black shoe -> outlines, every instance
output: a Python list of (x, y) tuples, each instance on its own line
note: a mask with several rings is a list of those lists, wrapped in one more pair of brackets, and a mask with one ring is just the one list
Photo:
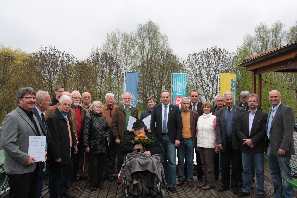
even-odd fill
[(238, 193), (238, 197), (243, 197), (250, 196), (250, 192), (244, 192), (242, 191)]
[(168, 191), (172, 193), (176, 193), (177, 192), (176, 187), (168, 187)]
[(238, 193), (239, 195), (240, 190), (237, 188), (232, 188), (231, 190), (233, 194), (237, 195)]
[(265, 194), (257, 194), (256, 193), (255, 198), (265, 198)]

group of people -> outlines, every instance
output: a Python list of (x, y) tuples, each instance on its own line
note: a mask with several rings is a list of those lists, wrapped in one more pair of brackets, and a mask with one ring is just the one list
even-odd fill
[[(73, 197), (69, 190), (72, 183), (81, 179), (88, 178), (92, 191), (101, 188), (104, 180), (116, 178), (119, 172), (127, 154), (134, 150), (131, 146), (131, 134), (137, 135), (145, 131), (154, 141), (154, 148), (148, 155), (159, 154), (162, 160), (168, 190), (174, 194), (177, 185), (195, 185), (204, 190), (215, 188), (219, 191), (231, 190), (239, 196), (250, 196), (254, 180), (256, 185), (255, 191), (257, 198), (265, 197), (264, 184), (264, 153), (267, 153), (274, 190), (274, 198), (293, 197), (293, 189), (287, 184), (290, 177), (289, 159), (294, 152), (293, 134), (294, 128), (294, 114), (291, 108), (281, 103), (281, 93), (275, 89), (269, 92), (269, 99), (272, 105), (268, 114), (260, 110), (258, 95), (243, 91), (240, 95), (240, 101), (239, 105), (234, 105), (232, 92), (227, 92), (214, 98), (214, 106), (209, 102), (202, 102), (198, 90), (192, 90), (189, 96), (183, 97), (179, 106), (172, 104), (170, 92), (166, 90), (162, 91), (159, 105), (153, 96), (147, 99), (147, 109), (139, 115), (138, 110), (131, 105), (132, 95), (128, 92), (123, 92), (121, 103), (117, 104), (113, 93), (106, 93), (105, 102), (93, 101), (89, 92), (80, 93), (76, 90), (69, 93), (59, 86), (55, 90), (55, 96), (52, 100), (48, 91), (40, 90), (36, 92), (30, 87), (23, 87), (16, 92), (17, 108), (6, 115), (1, 127), (1, 145), (5, 154), (5, 169), (9, 178), (10, 198), (40, 198), (45, 175), (48, 175), (50, 198)], [(28, 154), (29, 136), (46, 136), (47, 143), (46, 154), (46, 162), (38, 161)], [(132, 117), (135, 121), (133, 128), (129, 127)], [(150, 124), (144, 124), (144, 120), (150, 118)], [(196, 171), (198, 183), (193, 179)], [(220, 180), (220, 186), (216, 186), (216, 180)], [(194, 155), (197, 160), (193, 164)]]

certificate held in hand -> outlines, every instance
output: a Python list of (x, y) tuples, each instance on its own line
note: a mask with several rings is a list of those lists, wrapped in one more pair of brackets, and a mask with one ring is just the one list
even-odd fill
[(46, 153), (46, 136), (29, 136), (29, 144), (28, 155), (34, 158), (34, 162), (43, 162), (47, 159), (45, 159)]

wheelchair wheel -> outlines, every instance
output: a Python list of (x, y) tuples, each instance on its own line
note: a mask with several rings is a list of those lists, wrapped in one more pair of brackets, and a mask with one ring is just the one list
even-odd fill
[(9, 191), (8, 178), (8, 177), (4, 170), (3, 164), (1, 164), (0, 167), (0, 196), (4, 195), (5, 194)]

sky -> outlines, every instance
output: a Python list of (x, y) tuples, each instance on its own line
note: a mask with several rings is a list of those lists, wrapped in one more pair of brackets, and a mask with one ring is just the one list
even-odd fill
[(255, 27), (261, 23), (270, 24), (279, 21), (285, 24), (285, 28), (295, 25), (297, 20), (297, 0), (291, 0), (0, 0), (0, 47), (8, 47), (20, 49), (29, 52), (33, 52), (44, 46), (51, 45), (68, 52), (81, 59), (87, 58), (91, 51), (103, 44), (107, 33), (115, 31), (126, 32), (136, 31), (138, 24), (144, 24), (151, 20), (159, 26), (162, 33), (167, 35), (170, 46), (175, 54), (182, 58), (193, 52), (210, 47), (217, 46), (234, 52), (240, 45), (247, 34), (253, 34)]

